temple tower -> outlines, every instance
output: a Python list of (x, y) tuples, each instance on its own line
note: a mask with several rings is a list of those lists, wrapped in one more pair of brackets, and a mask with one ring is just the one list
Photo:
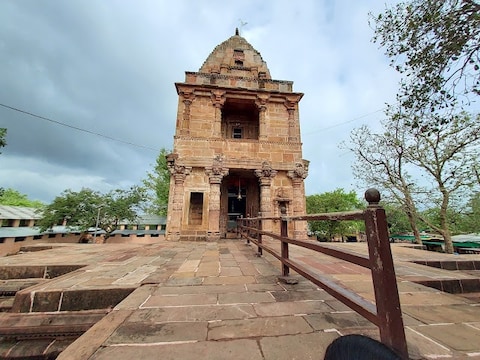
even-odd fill
[[(308, 174), (308, 161), (302, 159), (298, 104), (304, 94), (292, 92), (293, 82), (272, 79), (266, 63), (258, 52), (237, 31), (233, 36), (216, 47), (208, 57), (198, 72), (186, 72), (185, 82), (175, 84), (179, 98), (173, 152), (167, 158), (171, 176), (166, 235), (167, 240), (217, 240), (223, 237), (234, 237), (235, 218), (241, 216), (277, 216), (286, 209), (287, 215), (305, 214), (304, 180)], [(307, 235), (304, 226), (294, 232), (298, 239)]]

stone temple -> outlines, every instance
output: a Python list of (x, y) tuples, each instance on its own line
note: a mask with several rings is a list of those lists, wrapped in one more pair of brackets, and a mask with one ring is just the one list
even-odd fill
[[(304, 180), (308, 174), (308, 161), (302, 158), (302, 146), (300, 137), (299, 104), (303, 94), (293, 91), (293, 81), (273, 80), (266, 63), (258, 52), (236, 31), (235, 35), (215, 47), (198, 72), (186, 72), (185, 81), (175, 84), (179, 98), (173, 153), (166, 157), (171, 175), (166, 234), (166, 240), (204, 240), (211, 241), (234, 236), (236, 217), (295, 215), (305, 214), (305, 199)], [(306, 236), (306, 229), (302, 226), (294, 230), (294, 236), (298, 238)], [(266, 222), (265, 227), (272, 227), (274, 222)]]

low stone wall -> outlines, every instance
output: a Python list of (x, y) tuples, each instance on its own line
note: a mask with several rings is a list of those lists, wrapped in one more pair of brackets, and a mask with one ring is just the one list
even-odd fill
[[(12, 237), (10, 238), (2, 238), (3, 242), (0, 243), (0, 256), (4, 256), (13, 255), (19, 252), (21, 247), (36, 245), (40, 243), (78, 243), (80, 238), (80, 234), (62, 234), (46, 234), (39, 237), (30, 236), (19, 238)], [(106, 243), (124, 243), (147, 244), (157, 243), (165, 240), (163, 235), (156, 236), (146, 235), (139, 236), (135, 235), (124, 236), (117, 234), (108, 238)]]

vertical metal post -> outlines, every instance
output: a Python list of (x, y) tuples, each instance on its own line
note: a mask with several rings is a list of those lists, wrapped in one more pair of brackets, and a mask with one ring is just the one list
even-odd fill
[(97, 213), (97, 217), (96, 221), (95, 230), (94, 234), (93, 243), (96, 243), (97, 232), (99, 221), (100, 215), (100, 211), (102, 207), (102, 205), (100, 205), (96, 208), (98, 209)]
[[(284, 276), (288, 276), (289, 274), (289, 267), (282, 261), (289, 258), (289, 252), (288, 243), (282, 240), (281, 243), (282, 268), (282, 275)], [(281, 221), (281, 237), (288, 237), (288, 224), (287, 220), (282, 218)]]
[[(258, 245), (258, 255), (261, 256), (263, 255), (263, 248), (261, 247), (262, 241), (262, 234), (261, 232), (263, 229), (262, 219), (259, 216), (257, 219), (257, 227), (256, 225), (257, 230), (256, 237), (257, 235)], [(261, 214), (257, 215), (260, 216), (260, 215)]]
[(368, 189), (365, 194), (365, 198), (369, 204), (364, 213), (365, 217), (366, 232), (372, 277), (374, 288), (376, 305), (379, 322), (380, 337), (382, 342), (397, 351), (401, 357), (408, 360), (408, 352), (405, 334), (396, 278), (389, 240), (386, 217), (384, 209), (378, 205), (380, 198), (379, 192), (375, 189)]

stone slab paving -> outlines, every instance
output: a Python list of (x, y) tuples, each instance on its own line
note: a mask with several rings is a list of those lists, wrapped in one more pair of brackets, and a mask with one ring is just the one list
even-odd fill
[[(378, 328), (308, 281), (300, 278), (296, 285), (279, 282), (280, 264), (272, 255), (256, 256), (256, 248), (238, 240), (226, 240), (221, 242), (203, 243), (199, 242), (161, 243), (149, 245), (107, 244), (82, 244), (55, 247), (51, 250), (0, 258), (0, 266), (76, 264), (85, 266), (72, 273), (32, 286), (37, 293), (53, 293), (58, 290), (97, 291), (108, 288), (135, 289), (97, 323), (60, 354), (59, 359), (199, 359), (322, 359), (325, 349), (332, 340), (341, 335), (358, 332), (379, 339)], [(440, 291), (414, 283), (414, 279), (472, 278), (478, 274), (433, 268), (413, 263), (409, 260), (436, 259), (440, 261), (451, 261), (453, 255), (430, 253), (394, 245), (393, 250), (409, 351), (411, 359), (471, 359), (480, 358), (480, 304), (474, 300)], [(315, 254), (292, 247), (290, 251), (291, 257), (304, 263), (308, 267), (361, 294), (364, 298), (374, 300), (369, 270), (320, 254)], [(364, 255), (368, 252), (365, 243), (331, 244)], [(454, 259), (480, 260), (479, 255), (460, 255)]]

